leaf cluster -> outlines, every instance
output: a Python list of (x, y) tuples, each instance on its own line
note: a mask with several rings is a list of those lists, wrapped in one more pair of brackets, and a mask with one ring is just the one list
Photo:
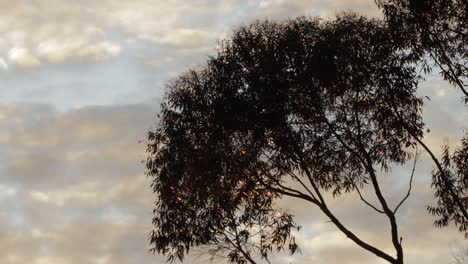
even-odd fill
[(429, 72), (434, 68), (439, 69), (444, 79), (457, 87), (463, 92), (465, 101), (468, 105), (468, 94), (466, 81), (468, 81), (468, 6), (467, 0), (376, 0), (377, 5), (382, 9), (389, 28), (392, 34), (391, 38), (395, 45), (408, 52), (408, 59), (413, 62), (417, 62), (425, 72)]
[(432, 187), (436, 190), (435, 195), (437, 199), (437, 206), (431, 206), (427, 208), (432, 215), (439, 216), (439, 218), (434, 224), (438, 227), (444, 227), (448, 225), (452, 222), (456, 224), (461, 232), (468, 232), (468, 222), (463, 213), (461, 208), (468, 208), (468, 137), (464, 137), (461, 142), (461, 144), (452, 154), (447, 146), (443, 150), (442, 160), (443, 170), (433, 170), (433, 176)]

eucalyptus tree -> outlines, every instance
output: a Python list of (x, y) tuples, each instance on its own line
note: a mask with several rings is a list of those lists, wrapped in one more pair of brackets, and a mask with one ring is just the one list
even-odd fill
[[(226, 257), (229, 263), (245, 263), (268, 262), (272, 251), (288, 249), (293, 253), (299, 251), (293, 235), (298, 227), (289, 211), (277, 207), (277, 201), (284, 196), (306, 201), (318, 209), (310, 214), (321, 212), (345, 235), (361, 248), (390, 263), (404, 263), (404, 254), (401, 235), (398, 228), (397, 213), (410, 194), (413, 174), (408, 175), (409, 189), (399, 203), (391, 204), (386, 200), (381, 187), (381, 174), (390, 173), (391, 166), (400, 166), (408, 162), (415, 165), (418, 143), (424, 136), (424, 124), (420, 114), (424, 101), (415, 94), (420, 78), (415, 65), (406, 62), (411, 59), (387, 38), (391, 33), (386, 23), (378, 20), (370, 20), (354, 14), (344, 14), (331, 21), (308, 18), (299, 18), (282, 22), (263, 21), (237, 28), (231, 38), (222, 42), (216, 55), (209, 58), (206, 64), (190, 70), (168, 83), (157, 128), (148, 134), (147, 176), (152, 177), (152, 189), (157, 198), (150, 241), (153, 251), (167, 255), (168, 260), (182, 260), (189, 250), (202, 248), (215, 257)], [(394, 252), (387, 252), (360, 237), (335, 214), (329, 205), (330, 199), (343, 199), (343, 194), (355, 192), (374, 212), (387, 218)], [(370, 189), (378, 202), (373, 204), (363, 194), (363, 189)]]

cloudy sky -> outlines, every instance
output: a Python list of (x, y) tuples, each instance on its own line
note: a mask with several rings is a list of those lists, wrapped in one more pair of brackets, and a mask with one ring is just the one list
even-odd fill
[[(218, 39), (227, 37), (234, 26), (261, 18), (279, 19), (301, 15), (329, 17), (342, 10), (353, 9), (372, 16), (379, 16), (372, 0), (265, 0), (261, 1), (249, 0), (137, 0), (0, 0), (0, 264), (129, 264), (164, 263), (164, 258), (148, 254), (148, 234), (151, 229), (153, 199), (141, 160), (145, 158), (144, 145), (138, 143), (156, 123), (156, 115), (166, 81), (192, 66), (203, 63), (207, 56), (213, 53)], [(424, 206), (432, 203), (432, 194), (428, 183), (432, 166), (424, 154), (417, 168), (413, 195), (398, 216), (408, 263), (440, 264), (450, 262), (451, 249), (462, 239), (452, 228), (437, 230), (432, 227), (433, 218), (425, 214)], [(293, 257), (278, 255), (275, 263), (380, 263), (374, 256), (364, 252), (344, 237), (312, 206), (288, 200), (280, 203), (297, 214), (297, 220), (304, 228), (298, 236), (303, 253)], [(420, 92), (431, 97), (424, 112), (432, 132), (425, 140), (438, 152), (443, 143), (456, 144), (468, 122), (468, 114), (461, 103), (460, 94), (434, 76), (429, 75)], [(373, 216), (371, 209), (360, 205), (353, 195), (332, 202), (332, 207), (346, 224), (367, 240), (392, 252), (385, 219)], [(393, 169), (392, 175), (384, 178), (386, 195), (394, 203), (406, 192), (409, 168)], [(187, 263), (203, 263), (204, 257), (192, 256)]]

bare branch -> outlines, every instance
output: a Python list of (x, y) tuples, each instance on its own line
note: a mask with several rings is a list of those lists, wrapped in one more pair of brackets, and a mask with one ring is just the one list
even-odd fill
[(374, 247), (363, 241), (352, 232), (343, 225), (329, 209), (328, 207), (324, 206), (320, 208), (322, 209), (322, 210), (330, 219), (338, 228), (341, 231), (350, 239), (358, 245), (370, 252), (381, 258), (386, 260), (391, 263), (395, 263), (395, 259), (386, 253)]
[(296, 180), (303, 186), (313, 199), (317, 200), (317, 199), (313, 193), (305, 184), (299, 177), (292, 172), (288, 172), (288, 174)]
[(245, 251), (239, 241), (239, 237), (238, 236), (237, 231), (236, 229), (236, 233), (235, 237), (236, 241), (232, 241), (227, 235), (225, 235), (226, 241), (239, 250), (246, 259), (248, 261), (252, 264), (256, 264), (255, 260), (253, 260), (249, 253)]
[(416, 148), (416, 151), (413, 165), (411, 174), (409, 183), (409, 187), (406, 195), (400, 202), (396, 207), (393, 212), (395, 214), (399, 208), (407, 199), (410, 195), (412, 187), (412, 183), (415, 171), (416, 165), (417, 162), (420, 154)]
[[(291, 176), (291, 177), (299, 182), (302, 186), (310, 195), (313, 199), (317, 200), (317, 199), (313, 193), (305, 184), (294, 172), (290, 171), (286, 171), (287, 174)], [(271, 157), (264, 152), (263, 151), (263, 155), (271, 162)], [(266, 174), (265, 170), (264, 172), (263, 170), (264, 174)], [(273, 176), (272, 178), (274, 178)]]
[(377, 208), (372, 204), (365, 199), (361, 193), (358, 186), (357, 185), (353, 183), (353, 185), (355, 188), (360, 197), (361, 200), (366, 204), (372, 208), (376, 211), (382, 214), (385, 214), (385, 212)]
[(276, 188), (266, 183), (260, 178), (261, 184), (262, 184), (266, 187), (265, 188), (273, 190), (285, 195), (288, 195), (294, 197), (303, 199), (307, 201), (309, 201), (315, 204), (319, 202), (315, 199), (315, 198), (295, 189), (285, 186), (277, 179), (271, 175), (266, 171), (262, 168), (262, 173), (271, 180), (274, 181), (276, 185), (282, 188), (283, 189)]

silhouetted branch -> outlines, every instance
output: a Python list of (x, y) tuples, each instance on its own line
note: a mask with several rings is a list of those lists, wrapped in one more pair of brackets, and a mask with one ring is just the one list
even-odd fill
[(419, 155), (417, 148), (416, 151), (413, 165), (411, 174), (409, 183), (409, 187), (406, 195), (405, 196), (396, 207), (393, 212), (396, 213), (399, 208), (407, 199), (410, 195), (412, 187), (413, 176), (414, 176), (416, 165)]
[(355, 188), (360, 197), (361, 200), (366, 204), (372, 208), (376, 211), (380, 213), (385, 214), (385, 212), (377, 208), (372, 204), (365, 199), (361, 193), (358, 186), (357, 185), (353, 183), (353, 185)]
[(302, 153), (298, 152), (299, 159), (301, 167), (308, 176), (310, 180), (311, 184), (318, 196), (320, 200), (320, 204), (317, 204), (324, 214), (329, 217), (330, 221), (334, 223), (338, 228), (341, 231), (350, 239), (358, 245), (368, 251), (394, 264), (395, 259), (389, 255), (365, 242), (357, 236), (340, 222), (336, 216), (331, 212), (326, 203), (318, 188), (315, 183), (312, 179), (312, 176), (305, 163), (302, 157)]

